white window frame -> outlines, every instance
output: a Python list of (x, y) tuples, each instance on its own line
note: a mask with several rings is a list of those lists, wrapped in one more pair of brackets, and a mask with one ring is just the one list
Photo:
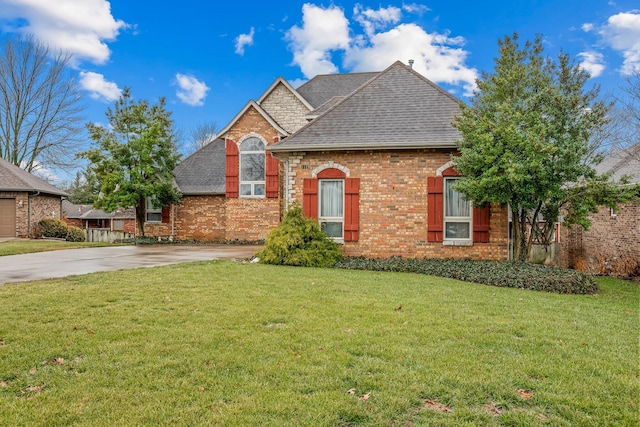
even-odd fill
[[(162, 223), (162, 207), (158, 208), (154, 207), (153, 203), (154, 199), (153, 197), (145, 198), (145, 222), (150, 223)], [(149, 219), (149, 214), (159, 215), (159, 219)]]
[[(330, 236), (333, 240), (339, 243), (344, 243), (344, 227), (345, 201), (346, 203), (345, 194), (345, 179), (338, 178), (334, 179), (318, 179), (318, 222), (321, 228), (323, 223), (332, 222), (339, 222), (342, 224), (341, 229), (341, 236)], [(323, 217), (321, 213), (322, 211), (322, 186), (323, 182), (342, 182), (342, 216), (338, 217)]]
[[(472, 245), (473, 239), (473, 203), (470, 201), (466, 201), (469, 205), (469, 216), (447, 216), (447, 191), (448, 183), (453, 183), (461, 178), (454, 177), (450, 178), (445, 176), (443, 186), (443, 243), (451, 245)], [(451, 237), (447, 237), (447, 222), (456, 223), (468, 223), (469, 231), (468, 237), (461, 238)]]
[[(240, 198), (266, 198), (266, 160), (267, 162), (265, 144), (263, 140), (255, 136), (251, 136), (243, 140), (239, 145), (239, 185), (238, 189)], [(262, 154), (264, 157), (264, 171), (263, 180), (252, 181), (242, 180), (242, 173), (243, 169), (242, 167), (243, 157), (246, 155), (254, 155), (257, 154)], [(242, 145), (246, 142), (252, 140), (259, 141), (262, 145), (262, 150), (244, 151), (242, 149)], [(242, 185), (250, 185), (251, 190), (250, 194), (242, 194)], [(256, 185), (262, 185), (264, 190), (262, 194), (256, 194)]]

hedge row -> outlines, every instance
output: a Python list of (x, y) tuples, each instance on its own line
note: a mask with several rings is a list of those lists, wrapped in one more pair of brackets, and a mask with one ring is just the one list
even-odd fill
[(86, 240), (86, 237), (84, 231), (78, 227), (73, 226), (69, 226), (62, 220), (50, 218), (45, 218), (38, 222), (40, 235), (48, 237), (64, 239), (71, 242), (82, 242)]
[(449, 278), (495, 286), (542, 291), (565, 294), (595, 294), (598, 289), (594, 280), (589, 276), (580, 272), (556, 267), (515, 262), (481, 261), (445, 259), (409, 259), (398, 257), (379, 259), (374, 259), (360, 257), (345, 259), (335, 264), (335, 268), (380, 271), (409, 272)]

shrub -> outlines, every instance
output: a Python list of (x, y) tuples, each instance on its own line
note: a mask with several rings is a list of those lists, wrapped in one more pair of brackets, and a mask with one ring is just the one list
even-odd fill
[(281, 265), (317, 267), (323, 267), (332, 266), (343, 258), (340, 250), (340, 246), (331, 239), (321, 230), (316, 221), (305, 217), (299, 205), (294, 205), (286, 214), (279, 226), (268, 233), (264, 248), (255, 255), (260, 258), (261, 263)]
[(86, 240), (85, 232), (80, 228), (75, 226), (69, 226), (67, 231), (66, 240), (72, 242), (82, 242)]
[(67, 235), (68, 228), (65, 222), (61, 220), (57, 219), (50, 218), (46, 218), (39, 221), (40, 234), (45, 237), (49, 237), (65, 239)]
[(495, 286), (516, 288), (566, 294), (592, 294), (597, 292), (597, 285), (591, 277), (581, 272), (551, 266), (537, 265), (518, 262), (482, 261), (441, 259), (406, 259), (397, 257), (383, 259), (349, 258), (336, 264), (335, 268), (355, 269), (381, 271), (393, 271), (417, 273), (449, 278)]

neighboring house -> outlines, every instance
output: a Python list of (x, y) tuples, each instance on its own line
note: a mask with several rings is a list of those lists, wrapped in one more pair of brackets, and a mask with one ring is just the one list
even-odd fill
[(63, 219), (68, 225), (78, 227), (84, 229), (106, 229), (112, 231), (118, 231), (130, 233), (135, 233), (136, 229), (135, 209), (119, 209), (111, 213), (107, 213), (99, 209), (95, 209), (90, 205), (73, 204), (67, 200), (63, 200), (62, 204), (63, 214)]
[(285, 209), (295, 202), (302, 204), (306, 216), (317, 218), (322, 228), (344, 247), (346, 255), (507, 259), (507, 212), (496, 204), (477, 209), (452, 188), (458, 175), (450, 162), (460, 135), (451, 123), (460, 106), (457, 99), (404, 64), (396, 62), (383, 72), (316, 76), (296, 90), (279, 77), (258, 100), (249, 102), (219, 134), (217, 139), (180, 163), (175, 172), (176, 184), (184, 196), (180, 203), (166, 209), (147, 210), (147, 234), (197, 240), (260, 240), (278, 224)]
[[(596, 274), (610, 274), (618, 276), (640, 276), (640, 194), (638, 199), (629, 203), (622, 205), (616, 210), (604, 207), (600, 208), (599, 212), (590, 216), (592, 224), (587, 232), (580, 226), (574, 226), (571, 230), (563, 227), (560, 240), (561, 247), (560, 262), (562, 266), (590, 272)], [(618, 180), (624, 175), (631, 176), (631, 183), (640, 185), (640, 142), (625, 150), (616, 151), (595, 168), (600, 173), (612, 172), (614, 180)]]
[(62, 199), (68, 197), (67, 193), (44, 181), (5, 160), (0, 157), (0, 237), (37, 237), (37, 225), (40, 220), (46, 218), (53, 218), (62, 219)]

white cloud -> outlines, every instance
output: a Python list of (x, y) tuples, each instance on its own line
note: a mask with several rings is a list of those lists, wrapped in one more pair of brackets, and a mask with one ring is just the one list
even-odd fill
[(467, 67), (465, 63), (468, 53), (460, 47), (465, 43), (463, 37), (451, 37), (447, 34), (429, 33), (416, 24), (402, 24), (389, 31), (376, 34), (370, 40), (368, 46), (355, 46), (347, 52), (345, 59), (345, 66), (354, 71), (361, 71), (382, 70), (398, 59), (405, 61), (409, 59), (414, 59), (414, 69), (436, 83), (445, 83), (453, 85), (462, 85), (467, 96), (472, 94), (478, 74), (476, 69)]
[(188, 105), (195, 106), (202, 106), (207, 95), (207, 93), (210, 89), (204, 82), (198, 81), (195, 77), (178, 73), (176, 75), (176, 81), (179, 88), (176, 93), (177, 97), (183, 102)]
[(594, 25), (591, 23), (584, 23), (581, 27), (581, 29), (585, 32), (589, 32), (593, 30), (594, 29)]
[(236, 38), (235, 43), (235, 53), (240, 55), (244, 55), (244, 51), (245, 47), (253, 45), (255, 31), (254, 27), (251, 27), (249, 34), (241, 34)]
[[(60, 49), (72, 54), (76, 65), (81, 60), (87, 60), (97, 64), (104, 64), (109, 58), (111, 53), (105, 41), (113, 41), (122, 29), (127, 28), (127, 24), (121, 20), (116, 20), (111, 14), (109, 0), (1, 0), (0, 5), (0, 23), (3, 27), (3, 31), (14, 31), (33, 34), (53, 48)], [(25, 25), (16, 25), (15, 22), (25, 22)]]
[(348, 49), (350, 43), (349, 30), (349, 22), (345, 17), (342, 9), (335, 6), (324, 8), (310, 4), (304, 4), (302, 9), (303, 15), (303, 27), (294, 26), (287, 32), (286, 36), (294, 55), (293, 63), (299, 66), (306, 77), (312, 77), (318, 74), (336, 73), (338, 69), (331, 60), (331, 51)]
[(106, 81), (103, 75), (98, 73), (81, 71), (80, 73), (80, 84), (83, 89), (89, 92), (90, 97), (97, 100), (102, 100), (110, 102), (117, 100), (123, 91), (118, 87), (116, 83)]
[(580, 66), (590, 74), (592, 78), (597, 77), (601, 75), (605, 68), (603, 55), (601, 53), (593, 51), (587, 51), (585, 52), (580, 52), (577, 56), (582, 59)]
[(430, 8), (425, 5), (413, 3), (409, 4), (403, 4), (402, 9), (407, 12), (410, 13), (414, 13), (420, 15), (422, 15), (427, 12), (431, 10)]
[(392, 6), (375, 10), (368, 8), (365, 9), (361, 4), (356, 4), (353, 11), (355, 20), (360, 23), (363, 27), (367, 36), (371, 37), (375, 32), (377, 30), (387, 28), (388, 25), (393, 24), (397, 24), (400, 20), (402, 16), (402, 12), (399, 8)]
[[(392, 7), (375, 10), (365, 9), (358, 4), (354, 9), (354, 19), (364, 24), (365, 34), (349, 36), (349, 23), (342, 9), (332, 7), (325, 9), (306, 3), (303, 7), (303, 28), (293, 26), (287, 34), (294, 57), (294, 64), (300, 66), (302, 72), (307, 79), (321, 73), (336, 73), (339, 69), (332, 61), (332, 53), (342, 52), (343, 56), (342, 66), (350, 71), (381, 71), (397, 60), (405, 61), (415, 59), (414, 69), (436, 83), (443, 83), (462, 86), (466, 95), (472, 94), (478, 74), (477, 70), (469, 67), (465, 64), (468, 54), (462, 47), (466, 41), (461, 37), (453, 37), (446, 33), (429, 33), (416, 24), (398, 24), (402, 16), (401, 9)], [(380, 29), (390, 26), (394, 27), (385, 31)]]
[(635, 70), (640, 69), (640, 11), (631, 11), (610, 16), (607, 22), (600, 30), (600, 34), (608, 45), (615, 50), (620, 51), (624, 59), (621, 70), (622, 74), (629, 75)]

